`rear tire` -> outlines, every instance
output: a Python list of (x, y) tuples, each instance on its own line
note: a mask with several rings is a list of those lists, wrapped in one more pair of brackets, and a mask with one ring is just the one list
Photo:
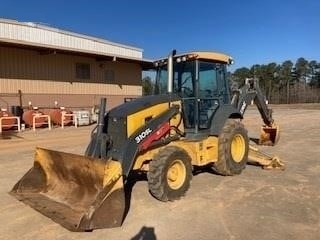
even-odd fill
[(148, 179), (149, 190), (153, 196), (159, 200), (164, 201), (173, 201), (178, 199), (182, 197), (190, 187), (190, 182), (192, 178), (192, 172), (191, 159), (187, 153), (182, 149), (178, 147), (173, 146), (169, 146), (159, 151), (159, 152), (150, 163), (149, 170), (147, 175)]
[(240, 174), (245, 167), (248, 159), (249, 141), (247, 134), (247, 130), (244, 128), (243, 124), (238, 121), (232, 119), (228, 119), (225, 124), (218, 139), (218, 161), (214, 164), (214, 168), (216, 172), (222, 175), (233, 175)]

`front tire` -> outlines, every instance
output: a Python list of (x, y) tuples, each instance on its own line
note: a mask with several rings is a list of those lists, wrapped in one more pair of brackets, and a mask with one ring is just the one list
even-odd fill
[(159, 151), (159, 152), (150, 163), (149, 170), (147, 175), (148, 179), (149, 190), (153, 196), (159, 200), (164, 201), (173, 201), (178, 199), (182, 197), (190, 187), (190, 182), (192, 178), (192, 170), (191, 159), (187, 153), (182, 149), (178, 147), (173, 146), (169, 146)]
[(216, 172), (222, 175), (233, 175), (240, 174), (245, 167), (248, 159), (249, 144), (249, 140), (247, 135), (247, 131), (244, 127), (243, 124), (238, 121), (232, 119), (228, 119), (225, 124), (219, 136), (218, 141), (218, 161), (214, 164), (214, 168)]

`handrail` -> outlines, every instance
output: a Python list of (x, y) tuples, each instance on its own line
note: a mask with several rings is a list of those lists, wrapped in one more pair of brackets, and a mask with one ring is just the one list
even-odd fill
[(77, 114), (69, 113), (62, 112), (61, 117), (61, 128), (64, 128), (65, 118), (66, 117), (70, 116), (72, 117), (75, 128), (79, 127), (78, 126), (78, 123), (76, 115)]
[[(32, 123), (33, 131), (37, 130), (36, 129), (36, 125), (42, 125), (47, 124), (50, 131), (51, 129), (51, 119), (49, 115), (44, 115), (42, 114), (40, 115), (37, 114), (33, 116), (33, 125)], [(47, 118), (48, 120), (47, 122), (43, 121), (43, 122), (36, 123), (36, 119), (38, 119), (39, 118)]]
[[(12, 127), (16, 126), (19, 133), (21, 131), (20, 118), (15, 116), (9, 116), (7, 117), (0, 117), (0, 133), (2, 132), (2, 128), (5, 127)], [(4, 125), (2, 123), (3, 120), (8, 120), (11, 119), (16, 119), (17, 121), (17, 123), (16, 124)]]

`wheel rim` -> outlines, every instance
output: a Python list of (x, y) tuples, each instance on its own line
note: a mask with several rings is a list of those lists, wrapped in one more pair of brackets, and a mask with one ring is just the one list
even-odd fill
[(231, 154), (234, 161), (238, 163), (241, 162), (244, 156), (245, 152), (245, 141), (244, 137), (240, 134), (235, 134), (232, 140), (231, 147)]
[(173, 189), (179, 189), (183, 184), (186, 178), (186, 168), (182, 160), (176, 160), (174, 161), (173, 161), (167, 172), (167, 182), (170, 188)]

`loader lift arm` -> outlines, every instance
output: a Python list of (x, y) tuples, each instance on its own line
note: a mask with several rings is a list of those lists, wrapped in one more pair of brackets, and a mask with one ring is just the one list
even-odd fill
[(91, 139), (84, 156), (90, 157), (106, 159), (110, 158), (121, 163), (123, 176), (127, 178), (131, 170), (138, 153), (156, 145), (162, 145), (179, 138), (181, 136), (171, 136), (165, 139), (161, 139), (170, 129), (169, 120), (180, 112), (178, 105), (172, 105), (169, 109), (158, 116), (152, 119), (143, 126), (135, 131), (127, 140), (123, 145), (108, 149), (109, 141), (111, 138), (108, 134), (104, 132), (105, 125), (104, 124), (104, 118), (106, 106), (106, 99), (102, 98), (99, 112), (98, 125), (92, 130)]
[[(111, 149), (108, 154), (109, 157), (120, 162), (122, 167), (123, 175), (125, 178), (128, 177), (138, 153), (159, 144), (162, 145), (178, 139), (179, 137), (178, 135), (169, 137), (163, 140), (160, 139), (171, 129), (169, 123), (170, 119), (179, 113), (179, 106), (172, 105), (169, 109), (162, 113), (158, 116), (148, 122), (143, 126), (139, 129), (134, 132), (128, 139), (124, 145), (119, 149)], [(167, 130), (162, 131), (158, 131), (162, 128)], [(165, 127), (167, 122), (167, 127)]]
[(108, 138), (107, 134), (103, 133), (104, 127), (104, 117), (106, 110), (106, 98), (101, 98), (100, 103), (99, 112), (98, 123), (91, 133), (91, 140), (85, 152), (85, 156), (91, 157), (98, 158), (106, 159), (107, 147)]

